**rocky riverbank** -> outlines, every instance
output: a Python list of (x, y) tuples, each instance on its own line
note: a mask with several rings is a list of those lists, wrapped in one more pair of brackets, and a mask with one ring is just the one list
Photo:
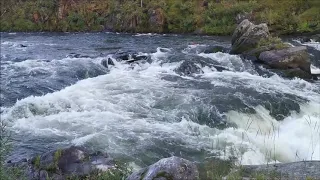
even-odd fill
[(131, 173), (130, 168), (121, 166), (104, 152), (96, 152), (90, 153), (86, 148), (72, 146), (67, 148), (54, 150), (34, 157), (16, 162), (8, 161), (6, 166), (12, 168), (17, 168), (20, 172), (19, 177), (30, 180), (45, 180), (49, 179), (54, 180), (92, 179), (111, 180), (118, 180), (122, 179), (133, 180), (150, 180), (154, 179), (173, 180), (185, 180), (208, 179), (287, 179), (312, 180), (320, 179), (320, 161), (308, 161), (288, 163), (271, 164), (265, 165), (235, 166), (223, 161), (210, 161), (206, 169), (198, 168), (204, 166), (185, 159), (174, 156), (162, 159), (155, 163), (138, 171)]
[(232, 47), (230, 53), (235, 54), (241, 54), (244, 58), (252, 60), (254, 62), (261, 63), (270, 69), (281, 70), (281, 75), (288, 77), (297, 77), (305, 79), (317, 79), (318, 75), (312, 74), (310, 69), (311, 64), (309, 55), (305, 46), (295, 47), (291, 47), (290, 45), (283, 42), (279, 38), (271, 36), (267, 24), (263, 24), (255, 25), (246, 19), (240, 23), (236, 29), (233, 34), (231, 43)]

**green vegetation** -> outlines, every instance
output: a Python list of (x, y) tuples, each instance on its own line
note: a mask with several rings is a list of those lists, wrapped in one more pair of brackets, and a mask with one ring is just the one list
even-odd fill
[(27, 178), (22, 177), (22, 172), (19, 168), (15, 167), (7, 167), (4, 165), (5, 163), (6, 158), (11, 149), (10, 132), (6, 126), (6, 123), (2, 120), (0, 118), (0, 179), (7, 180), (14, 180), (18, 179), (23, 180)]
[(67, 180), (125, 180), (132, 172), (132, 168), (127, 165), (129, 164), (123, 163), (118, 161), (117, 163), (116, 161), (116, 167), (105, 172), (99, 171), (95, 171), (88, 175), (83, 177), (79, 177), (73, 176), (67, 178)]
[(40, 160), (41, 162), (41, 158), (39, 154), (38, 157), (37, 155), (34, 161), (34, 166), (39, 169), (40, 167), (40, 162), (41, 164)]
[(156, 1), (148, 0), (80, 0), (76, 1), (62, 0), (1, 0), (1, 8), (0, 31), (95, 31), (110, 30), (124, 32), (147, 32), (170, 33), (191, 33), (195, 32), (214, 35), (230, 35), (235, 28), (238, 17), (245, 17), (256, 23), (265, 22), (269, 25), (270, 31), (279, 34), (283, 34), (307, 32), (312, 32), (320, 29), (320, 1), (316, 0), (218, 0), (211, 1), (201, 0), (160, 0)]
[(280, 38), (271, 36), (270, 37), (265, 39), (261, 39), (258, 43), (258, 44), (257, 48), (262, 47), (271, 46), (269, 45), (274, 46), (274, 48), (278, 50), (288, 48), (289, 46), (289, 45), (284, 43)]

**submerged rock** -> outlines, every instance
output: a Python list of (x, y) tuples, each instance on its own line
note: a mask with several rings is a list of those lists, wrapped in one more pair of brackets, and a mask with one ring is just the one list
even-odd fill
[(264, 24), (255, 25), (248, 20), (249, 19), (245, 19), (238, 25), (232, 36), (232, 41), (231, 39), (232, 47), (231, 52), (229, 53), (236, 54), (240, 54), (251, 49), (256, 48), (257, 45), (261, 39), (263, 39), (268, 38), (270, 34), (268, 28), (267, 24), (263, 23)]
[(85, 148), (72, 146), (68, 148), (51, 151), (37, 156), (26, 162), (22, 161), (15, 163), (8, 163), (7, 166), (12, 167), (17, 167), (24, 171), (24, 175), (29, 179), (66, 179), (69, 177), (83, 177), (95, 172), (100, 171), (107, 171), (115, 167), (113, 160), (105, 153), (100, 152), (90, 153)]
[(146, 55), (135, 52), (129, 51), (125, 52), (118, 52), (112, 55), (112, 60), (111, 58), (105, 59), (104, 58), (101, 62), (101, 66), (102, 65), (107, 68), (110, 66), (108, 65), (115, 65), (114, 62), (114, 60), (118, 62), (130, 63), (139, 62), (145, 63), (146, 62), (151, 63), (151, 59), (150, 55)]
[(150, 57), (146, 55), (138, 54), (140, 53), (134, 52), (129, 51), (127, 52), (119, 52), (113, 55), (113, 59), (114, 58), (118, 61), (124, 61), (129, 63), (137, 61), (145, 60), (149, 60)]
[(110, 66), (108, 65), (114, 65), (114, 63), (112, 59), (110, 58), (106, 59), (103, 59), (101, 62), (102, 65), (107, 68)]
[(178, 157), (172, 156), (174, 157), (166, 158), (162, 159), (148, 167), (144, 168), (139, 171), (132, 174), (126, 179), (128, 180), (195, 180), (199, 179), (199, 173), (196, 165), (193, 163), (187, 160)]
[(204, 51), (202, 52), (207, 54), (210, 53), (214, 53), (221, 52), (225, 53), (229, 51), (228, 49), (222, 46), (209, 46), (205, 47)]
[(185, 61), (176, 69), (174, 70), (179, 74), (184, 76), (188, 76), (194, 74), (199, 74), (203, 73), (202, 69), (201, 69), (202, 67), (201, 66), (194, 63), (194, 62)]
[(320, 42), (320, 34), (314, 34), (316, 35), (308, 36), (300, 37), (299, 39), (301, 43), (306, 43), (314, 41), (315, 42)]
[(275, 50), (262, 52), (259, 56), (259, 60), (270, 66), (272, 68), (288, 70), (286, 69), (292, 69), (301, 70), (305, 72), (311, 76), (311, 72), (310, 67), (311, 63), (309, 58), (309, 54), (306, 52), (307, 48), (303, 46), (299, 46), (301, 47), (293, 47), (281, 50)]

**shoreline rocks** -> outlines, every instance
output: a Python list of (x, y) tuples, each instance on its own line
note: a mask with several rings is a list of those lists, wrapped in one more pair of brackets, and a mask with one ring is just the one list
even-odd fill
[(244, 19), (238, 26), (234, 32), (231, 43), (232, 43), (232, 47), (231, 54), (239, 54), (246, 59), (257, 62), (265, 64), (268, 68), (282, 71), (281, 75), (285, 76), (290, 78), (297, 77), (304, 79), (317, 79), (317, 75), (312, 75), (310, 68), (311, 64), (309, 55), (305, 46), (290, 47), (283, 43), (279, 38), (271, 37), (268, 28), (266, 24), (255, 25), (248, 20)]
[(17, 168), (22, 171), (24, 177), (31, 180), (34, 179), (38, 179), (42, 180), (51, 179), (55, 180), (66, 179), (70, 177), (83, 177), (91, 174), (97, 172), (105, 172), (111, 169), (115, 169), (115, 164), (112, 158), (109, 157), (106, 153), (98, 152), (91, 153), (86, 149), (82, 147), (71, 146), (67, 148), (50, 151), (32, 158), (29, 160), (24, 159), (18, 162), (13, 163), (9, 161), (6, 166), (9, 167)]
[(98, 152), (91, 153), (83, 147), (72, 146), (67, 148), (50, 151), (37, 156), (29, 160), (23, 159), (18, 162), (14, 162), (8, 161), (6, 165), (8, 167), (18, 168), (23, 174), (19, 177), (30, 180), (45, 180), (50, 179), (54, 180), (75, 179), (95, 179), (99, 177), (99, 179), (106, 179), (114, 177), (129, 180), (199, 180), (204, 175), (210, 177), (223, 177), (227, 178), (231, 177), (239, 179), (255, 179), (259, 177), (282, 179), (297, 179), (301, 180), (312, 179), (320, 179), (320, 161), (307, 161), (259, 165), (253, 165), (233, 166), (230, 161), (215, 160), (211, 166), (209, 163), (209, 168), (201, 169), (201, 165), (179, 157), (174, 156), (161, 159), (153, 164), (131, 174), (130, 176), (127, 171), (120, 176), (99, 176), (103, 173), (109, 173), (113, 175), (112, 171), (119, 168), (113, 160), (106, 153)]

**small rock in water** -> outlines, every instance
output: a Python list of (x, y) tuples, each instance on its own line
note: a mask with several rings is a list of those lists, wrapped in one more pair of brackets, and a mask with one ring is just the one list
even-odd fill
[(224, 53), (228, 52), (228, 49), (222, 46), (210, 46), (206, 47), (204, 51), (202, 52), (207, 54), (210, 53), (215, 53), (220, 52)]
[(194, 74), (198, 74), (203, 73), (202, 69), (196, 64), (192, 62), (186, 61), (185, 61), (175, 70), (178, 74), (182, 75), (187, 76)]
[(143, 55), (136, 52), (129, 51), (127, 52), (119, 52), (113, 55), (113, 58), (117, 60), (115, 61), (121, 61), (129, 63), (140, 61), (146, 61), (150, 63), (151, 63), (151, 59), (150, 56), (147, 55)]
[(108, 68), (109, 65), (115, 65), (112, 59), (110, 58), (106, 59), (103, 59), (101, 62), (101, 63), (104, 67)]
[(199, 173), (196, 165), (193, 163), (185, 159), (173, 156), (174, 157), (166, 158), (162, 159), (148, 167), (144, 168), (141, 170), (130, 175), (127, 179), (128, 180), (156, 180), (154, 179), (163, 180), (195, 180), (199, 179)]

